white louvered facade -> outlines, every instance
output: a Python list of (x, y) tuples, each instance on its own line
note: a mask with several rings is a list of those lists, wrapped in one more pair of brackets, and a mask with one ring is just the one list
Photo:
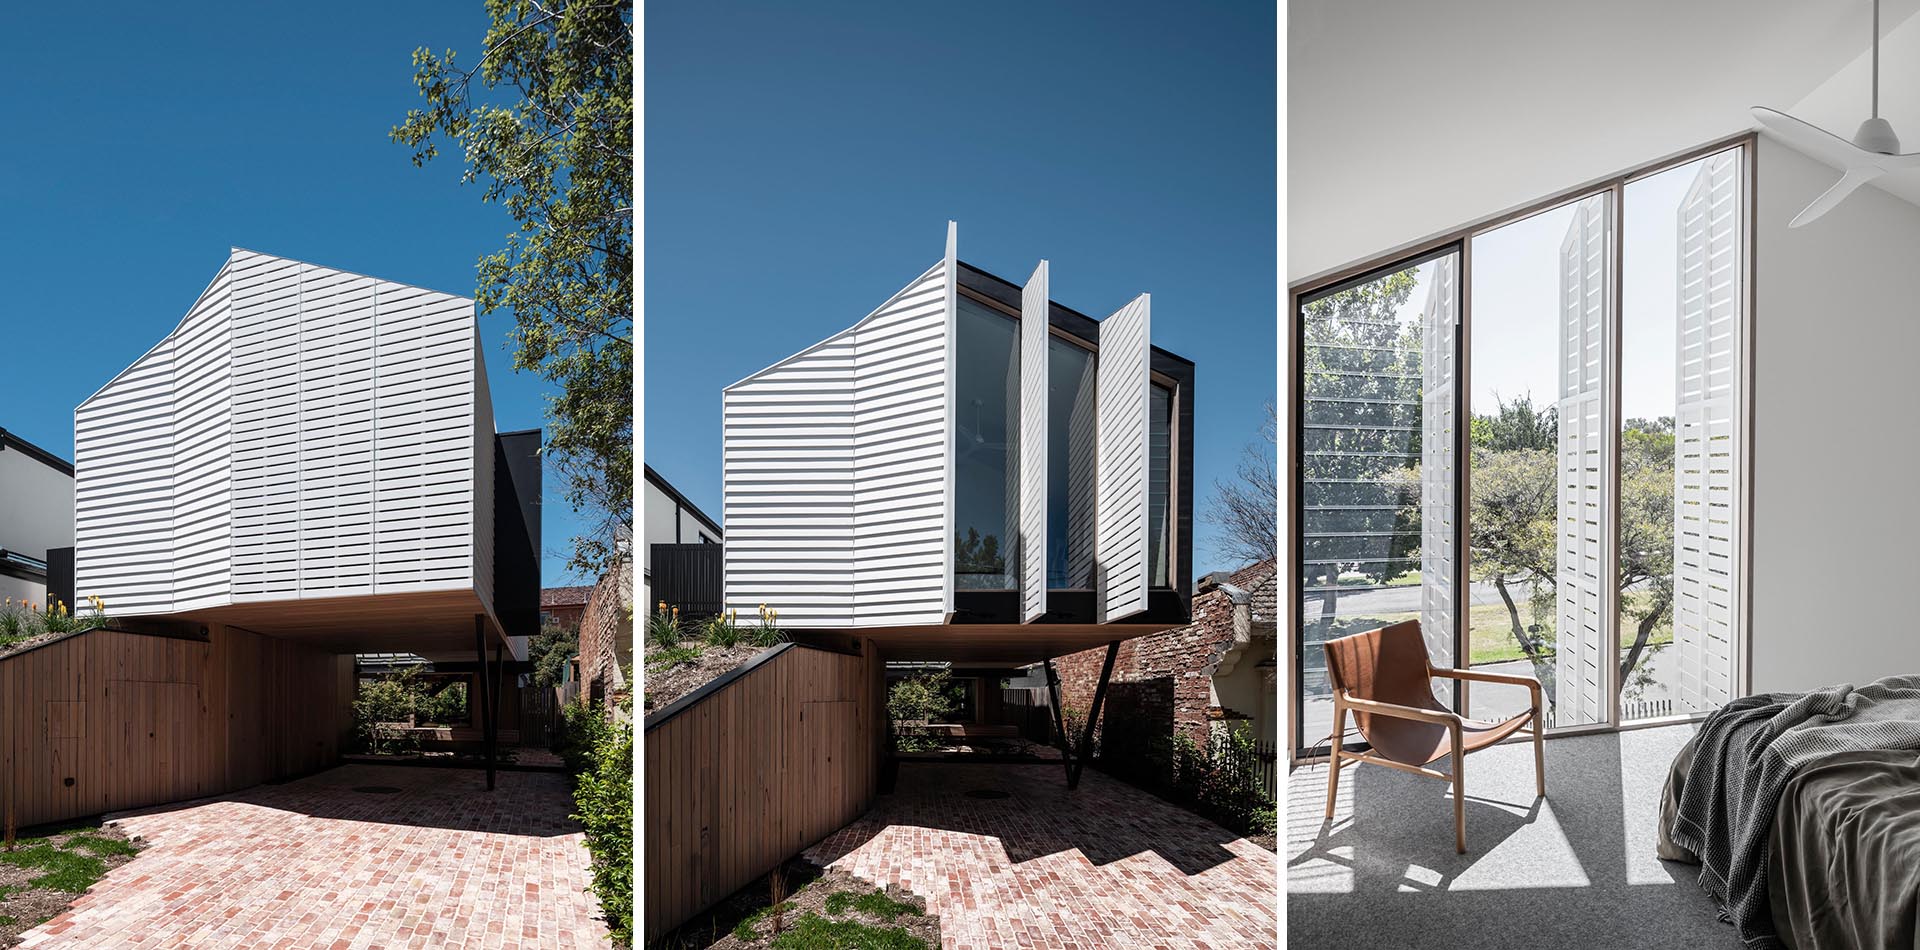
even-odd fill
[[(1453, 643), (1456, 608), (1454, 538), (1458, 529), (1455, 491), (1457, 472), (1455, 400), (1457, 382), (1458, 298), (1457, 257), (1451, 254), (1436, 261), (1423, 312), (1422, 328), (1421, 503), (1421, 626), (1432, 662), (1439, 667), (1458, 667)], [(1442, 690), (1451, 692), (1451, 683), (1443, 681)]]
[[(763, 604), (778, 610), (782, 627), (821, 629), (933, 626), (955, 623), (956, 377), (959, 266), (951, 228), (945, 257), (852, 327), (725, 388), (723, 398), (724, 605), (748, 618)], [(1084, 491), (1069, 493), (1064, 520), (1049, 499), (1050, 404), (1048, 266), (1042, 261), (1022, 289), (1012, 356), (996, 355), (990, 399), (1005, 397), (1006, 482), (975, 498), (987, 513), (980, 534), (1003, 530), (1005, 568), (970, 575), (1005, 580), (1012, 600), (1006, 622), (1034, 623), (1047, 614), (1050, 553), (1084, 589), (1096, 572), (1073, 573), (1075, 558), (1102, 564), (1093, 606), (1101, 621), (1124, 620), (1147, 610), (1149, 588), (1147, 508), (1151, 346), (1146, 296), (1099, 324), (1098, 353), (1072, 405), (1075, 427), (1066, 449), (1066, 469), (1084, 466)], [(1071, 538), (1083, 532), (1092, 543), (1049, 552), (1049, 525)], [(970, 445), (969, 465), (981, 465), (978, 445)], [(1013, 302), (995, 304), (1013, 320)]]
[(1555, 722), (1561, 726), (1611, 721), (1607, 668), (1613, 654), (1606, 642), (1611, 550), (1606, 542), (1612, 521), (1606, 481), (1612, 466), (1613, 427), (1607, 402), (1612, 361), (1608, 328), (1611, 290), (1609, 217), (1604, 195), (1596, 195), (1578, 203), (1561, 249), (1560, 368), (1558, 458), (1556, 659)]
[(1147, 610), (1150, 556), (1147, 518), (1151, 349), (1149, 295), (1142, 294), (1102, 322), (1097, 378), (1098, 424), (1096, 528), (1095, 534), (1099, 573), (1097, 589), (1100, 622), (1118, 621)]
[(1043, 259), (1022, 289), (1019, 345), (1020, 363), (1018, 405), (1020, 410), (1019, 445), (1019, 484), (1021, 621), (1027, 624), (1036, 620), (1047, 610), (1047, 527), (1049, 370), (1049, 266)]
[(81, 597), (101, 596), (114, 616), (153, 615), (239, 604), (427, 590), (477, 589), (488, 599), (492, 558), (492, 423), (471, 300), (238, 249), (186, 317), (152, 350), (75, 410), (76, 590)]
[(1690, 713), (1715, 710), (1735, 695), (1734, 642), (1739, 606), (1735, 573), (1741, 541), (1738, 496), (1742, 450), (1738, 420), (1743, 286), (1741, 247), (1739, 152), (1725, 152), (1702, 163), (1678, 210), (1678, 323), (1674, 474), (1674, 651), (1679, 698)]

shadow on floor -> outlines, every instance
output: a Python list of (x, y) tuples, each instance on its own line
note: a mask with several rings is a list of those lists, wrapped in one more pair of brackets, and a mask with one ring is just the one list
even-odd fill
[(182, 812), (227, 804), (295, 813), (312, 818), (523, 836), (552, 837), (577, 833), (582, 827), (570, 817), (574, 804), (564, 775), (542, 772), (498, 772), (494, 791), (486, 790), (484, 769), (420, 768), (401, 765), (352, 763), (279, 784), (265, 784), (210, 798), (164, 804), (109, 815), (108, 819)]
[(1008, 860), (1016, 864), (1075, 848), (1096, 866), (1151, 851), (1187, 875), (1198, 874), (1237, 857), (1224, 846), (1240, 836), (1193, 813), (1089, 768), (1076, 790), (1068, 791), (1062, 763), (900, 762), (892, 793), (881, 795), (868, 813), (808, 851), (809, 859), (825, 865), (857, 849), (891, 826), (917, 826), (997, 839)]
[(1732, 928), (1718, 920), (1715, 902), (1693, 883), (1698, 869), (1654, 857), (1660, 796), (1668, 765), (1691, 731), (1690, 725), (1549, 740), (1546, 744), (1548, 799), (1534, 796), (1531, 746), (1506, 744), (1467, 757), (1467, 854), (1455, 854), (1451, 797), (1447, 783), (1363, 763), (1343, 771), (1334, 821), (1325, 820), (1326, 766), (1299, 769), (1290, 776), (1286, 850), (1290, 947), (1427, 945), (1487, 948), (1585, 947), (1714, 950), (1740, 947)]

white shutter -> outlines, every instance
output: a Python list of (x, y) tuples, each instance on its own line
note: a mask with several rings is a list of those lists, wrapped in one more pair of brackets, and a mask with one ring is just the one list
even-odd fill
[(1150, 401), (1150, 295), (1143, 294), (1100, 323), (1097, 370), (1098, 412), (1096, 543), (1098, 554), (1097, 593), (1100, 623), (1113, 622), (1146, 611), (1148, 600), (1148, 420)]
[(1605, 195), (1595, 195), (1577, 203), (1561, 254), (1560, 375), (1558, 462), (1556, 724), (1566, 726), (1610, 720), (1605, 669), (1615, 651), (1607, 649), (1606, 602), (1608, 577), (1606, 534), (1611, 515), (1606, 498), (1606, 473), (1612, 468), (1610, 415), (1605, 404), (1606, 379), (1611, 366), (1606, 325), (1609, 293), (1609, 218)]
[(1435, 262), (1423, 314), (1421, 480), (1421, 626), (1432, 662), (1439, 667), (1456, 667), (1453, 631), (1456, 606), (1454, 543), (1456, 529), (1456, 424), (1457, 258), (1450, 255)]
[(1049, 385), (1048, 373), (1049, 319), (1049, 264), (1042, 260), (1022, 290), (1020, 338), (1019, 433), (1019, 575), (1022, 623), (1031, 623), (1047, 610), (1047, 474)]
[(1742, 278), (1739, 248), (1739, 152), (1717, 154), (1704, 162), (1678, 209), (1678, 331), (1674, 474), (1674, 651), (1680, 700), (1693, 712), (1708, 711), (1726, 703), (1734, 693), (1732, 637), (1736, 626), (1735, 569), (1739, 527), (1736, 499), (1739, 446), (1737, 414)]

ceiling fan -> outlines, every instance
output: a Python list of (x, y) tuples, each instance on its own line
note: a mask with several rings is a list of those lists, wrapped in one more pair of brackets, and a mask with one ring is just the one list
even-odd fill
[(1879, 0), (1873, 0), (1872, 83), (1872, 115), (1862, 123), (1850, 142), (1822, 129), (1779, 111), (1764, 107), (1754, 107), (1752, 112), (1761, 124), (1789, 145), (1843, 172), (1841, 179), (1791, 220), (1788, 227), (1796, 228), (1814, 221), (1836, 206), (1856, 189), (1888, 172), (1920, 168), (1920, 153), (1899, 153), (1900, 143), (1890, 124), (1879, 115)]

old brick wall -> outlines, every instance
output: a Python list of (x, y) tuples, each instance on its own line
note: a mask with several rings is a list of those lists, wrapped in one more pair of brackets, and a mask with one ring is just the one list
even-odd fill
[[(1112, 748), (1117, 741), (1132, 744), (1154, 737), (1184, 734), (1198, 743), (1205, 743), (1209, 727), (1208, 711), (1212, 677), (1233, 640), (1233, 605), (1227, 592), (1216, 587), (1193, 598), (1191, 624), (1152, 635), (1121, 641), (1102, 714), (1103, 747)], [(1083, 723), (1097, 686), (1106, 651), (1105, 646), (1055, 658), (1054, 665), (1061, 681), (1061, 703)], [(1252, 592), (1255, 621), (1271, 624), (1275, 573), (1271, 560), (1239, 571), (1228, 582)]]
[(628, 690), (626, 671), (631, 669), (633, 636), (632, 587), (632, 565), (624, 562), (616, 565), (597, 583), (580, 617), (579, 644), (581, 689), (579, 696), (582, 703), (597, 701), (609, 706)]

